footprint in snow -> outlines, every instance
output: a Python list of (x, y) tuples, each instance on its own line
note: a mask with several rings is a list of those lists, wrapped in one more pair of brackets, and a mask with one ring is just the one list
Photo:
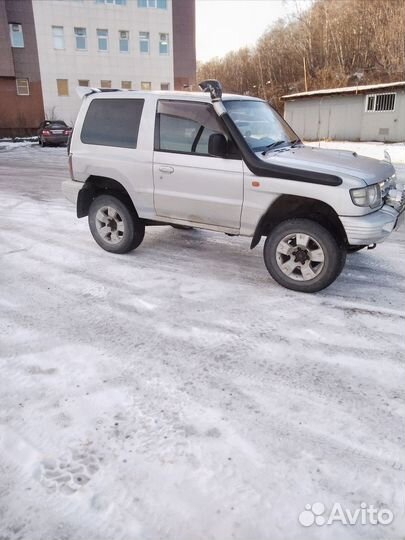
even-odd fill
[(82, 294), (85, 296), (91, 296), (97, 298), (103, 298), (107, 296), (107, 290), (104, 286), (95, 284), (94, 285), (90, 285), (86, 287), (82, 290)]
[(91, 478), (99, 469), (99, 460), (96, 456), (93, 450), (81, 448), (70, 450), (66, 455), (59, 459), (49, 458), (42, 459), (37, 475), (40, 482), (49, 492), (58, 492), (68, 495), (72, 495), (89, 482)]

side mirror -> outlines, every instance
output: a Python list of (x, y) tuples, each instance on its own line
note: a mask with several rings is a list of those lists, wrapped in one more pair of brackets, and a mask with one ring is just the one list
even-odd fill
[(227, 140), (223, 134), (219, 133), (214, 133), (209, 136), (208, 143), (208, 151), (209, 155), (220, 157), (224, 157), (227, 153)]

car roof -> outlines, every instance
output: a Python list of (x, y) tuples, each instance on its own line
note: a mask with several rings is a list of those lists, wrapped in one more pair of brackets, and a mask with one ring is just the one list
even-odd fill
[[(211, 102), (210, 94), (206, 92), (199, 92), (177, 91), (151, 91), (151, 93), (160, 97), (169, 97), (185, 99), (196, 99)], [(256, 101), (261, 99), (255, 97), (244, 95), (233, 94), (229, 93), (222, 94), (222, 101), (237, 100), (243, 100)]]
[[(167, 91), (163, 90), (159, 91), (144, 91), (134, 90), (108, 89), (109, 91), (105, 92), (94, 89), (89, 88), (89, 93), (85, 95), (90, 95), (92, 99), (112, 98), (116, 99), (137, 97), (146, 98), (153, 96), (160, 98), (185, 100), (211, 102), (210, 94), (205, 92), (175, 91)], [(237, 100), (250, 101), (264, 101), (259, 98), (251, 96), (226, 93), (222, 95), (222, 100), (225, 101)]]

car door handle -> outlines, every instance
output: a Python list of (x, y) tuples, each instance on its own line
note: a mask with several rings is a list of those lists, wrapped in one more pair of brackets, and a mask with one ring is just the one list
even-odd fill
[(174, 172), (174, 168), (169, 166), (161, 166), (160, 168), (159, 166), (159, 171), (163, 173), (172, 174)]

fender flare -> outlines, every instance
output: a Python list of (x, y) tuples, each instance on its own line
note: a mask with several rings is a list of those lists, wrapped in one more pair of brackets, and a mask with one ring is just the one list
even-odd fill
[(102, 193), (110, 193), (120, 198), (124, 202), (132, 206), (133, 210), (136, 214), (138, 216), (135, 206), (128, 192), (122, 184), (110, 177), (94, 176), (93, 175), (88, 177), (78, 194), (76, 208), (77, 216), (79, 219), (88, 215), (89, 207), (96, 196)]

